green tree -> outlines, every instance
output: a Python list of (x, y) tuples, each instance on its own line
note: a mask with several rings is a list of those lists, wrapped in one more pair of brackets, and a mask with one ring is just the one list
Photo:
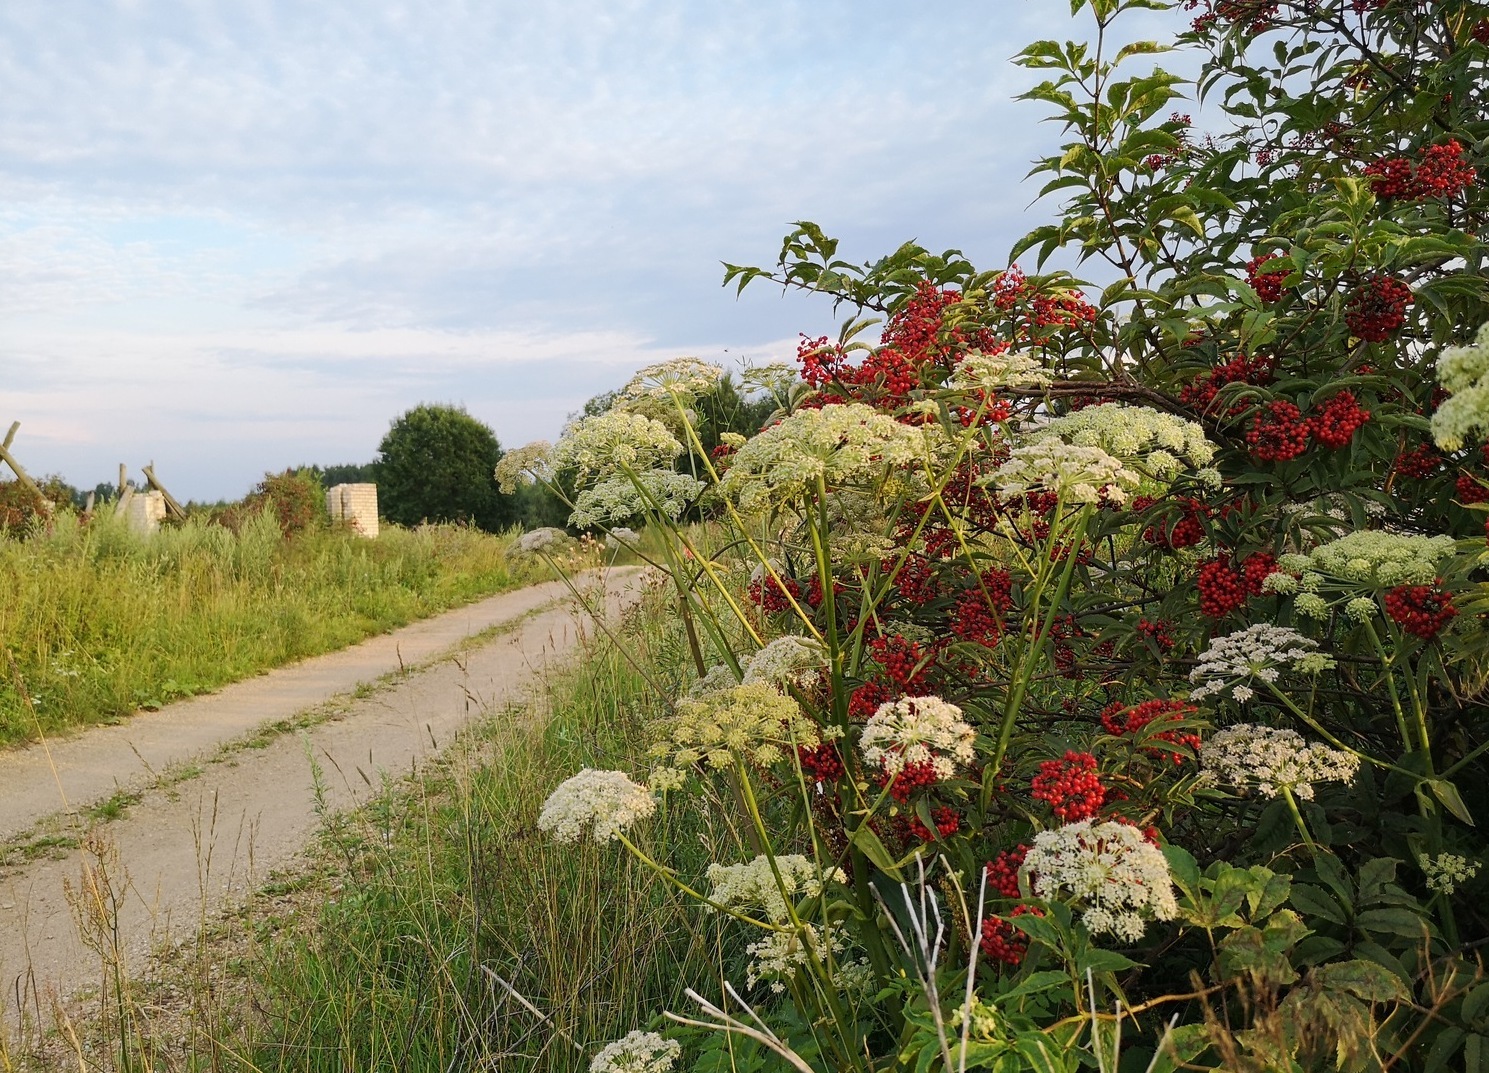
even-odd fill
[(396, 420), (380, 444), (377, 466), (380, 508), (385, 517), (398, 524), (413, 525), (425, 521), (465, 521), (492, 532), (513, 522), (514, 509), (509, 497), (500, 495), (492, 472), (503, 451), (491, 429), (460, 407), (422, 403)]

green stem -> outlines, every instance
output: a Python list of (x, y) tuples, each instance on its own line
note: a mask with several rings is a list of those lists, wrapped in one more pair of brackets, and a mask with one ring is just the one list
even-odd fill
[(1288, 808), (1302, 837), (1310, 856), (1317, 856), (1317, 848), (1310, 834), (1290, 787), (1283, 786), (1281, 789)]

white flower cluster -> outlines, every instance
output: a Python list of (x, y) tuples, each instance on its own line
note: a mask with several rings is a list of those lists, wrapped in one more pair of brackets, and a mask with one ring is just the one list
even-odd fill
[(1317, 651), (1317, 643), (1290, 628), (1264, 624), (1255, 624), (1235, 633), (1213, 639), (1188, 677), (1198, 686), (1190, 694), (1190, 700), (1199, 700), (1209, 696), (1225, 696), (1228, 692), (1235, 700), (1244, 702), (1254, 696), (1254, 691), (1247, 683), (1254, 679), (1269, 683), (1277, 682), (1282, 667), (1291, 666), (1305, 673), (1317, 673), (1333, 666), (1333, 661)]
[(742, 683), (765, 682), (779, 687), (792, 682), (799, 685), (807, 683), (826, 666), (826, 655), (821, 645), (800, 636), (789, 635), (776, 638), (752, 656), (743, 669)]
[[(775, 857), (776, 872), (772, 870), (770, 859), (763, 854), (748, 863), (731, 865), (711, 864), (706, 872), (712, 887), (710, 897), (714, 902), (727, 907), (761, 911), (771, 923), (782, 923), (789, 918), (787, 897), (794, 902), (800, 897), (817, 897), (826, 882), (845, 882), (845, 873), (834, 867), (823, 871), (810, 859), (800, 854), (788, 854)], [(777, 883), (776, 870), (781, 878)]]
[(860, 403), (797, 411), (753, 437), (733, 455), (719, 487), (747, 513), (757, 513), (806, 494), (822, 479), (829, 488), (870, 478), (889, 468), (913, 462), (927, 454), (928, 432), (901, 423)]
[(657, 512), (675, 521), (704, 492), (704, 485), (691, 476), (671, 470), (652, 470), (631, 476), (621, 475), (605, 478), (576, 496), (574, 509), (569, 518), (570, 524), (580, 529), (609, 527), (651, 512)]
[(665, 1039), (655, 1032), (633, 1031), (621, 1039), (608, 1044), (591, 1060), (588, 1073), (669, 1073), (682, 1052), (679, 1042)]
[(1168, 863), (1160, 850), (1145, 839), (1138, 827), (1114, 822), (1095, 824), (1087, 820), (1038, 833), (1023, 862), (1034, 895), (1049, 901), (1065, 896), (1085, 905), (1082, 921), (1091, 935), (1110, 934), (1129, 944), (1142, 938), (1146, 919), (1169, 920), (1178, 914)]
[(705, 393), (717, 385), (723, 374), (722, 366), (694, 357), (682, 357), (649, 365), (639, 370), (620, 392), (620, 397), (626, 399), (669, 399), (675, 397), (692, 398)]
[(1007, 387), (1041, 386), (1051, 383), (1055, 377), (1037, 358), (1027, 352), (1009, 351), (998, 354), (987, 354), (977, 351), (967, 353), (951, 374), (950, 385), (957, 390), (994, 392)]
[(1068, 503), (1098, 503), (1104, 498), (1119, 504), (1125, 501), (1128, 490), (1138, 486), (1142, 477), (1099, 447), (1076, 446), (1052, 437), (1014, 448), (1008, 459), (987, 479), (1000, 493), (1013, 495), (1037, 491), (1055, 493)]
[(1465, 883), (1476, 875), (1480, 869), (1480, 864), (1459, 855), (1444, 853), (1434, 857), (1423, 856), (1419, 860), (1429, 889), (1436, 893), (1450, 895), (1455, 892), (1459, 884)]
[(1074, 445), (1099, 448), (1118, 458), (1138, 460), (1151, 477), (1170, 482), (1187, 466), (1196, 469), (1207, 466), (1213, 459), (1216, 449), (1199, 424), (1152, 408), (1118, 403), (1107, 403), (1078, 410), (1049, 422), (1043, 431)]
[(613, 410), (602, 414), (581, 418), (568, 426), (552, 453), (550, 463), (555, 471), (573, 470), (580, 485), (589, 485), (596, 479), (614, 476), (625, 470), (639, 472), (667, 468), (683, 451), (682, 445), (664, 423), (637, 413)]
[(1445, 348), (1438, 358), (1437, 373), (1440, 384), (1451, 395), (1438, 408), (1432, 417), (1431, 426), (1434, 439), (1438, 446), (1447, 451), (1459, 451), (1471, 433), (1489, 433), (1489, 322), (1480, 327), (1472, 344), (1462, 347)]
[(907, 697), (895, 702), (882, 704), (865, 724), (859, 742), (859, 750), (866, 763), (879, 767), (887, 776), (896, 776), (909, 764), (929, 764), (938, 779), (948, 779), (954, 774), (956, 766), (970, 763), (974, 755), (975, 730), (961, 718), (961, 709), (936, 697)]
[(564, 530), (553, 527), (542, 527), (523, 534), (518, 539), (516, 546), (517, 551), (524, 554), (535, 554), (546, 550), (555, 549), (569, 538)]
[(585, 825), (592, 824), (595, 842), (603, 843), (612, 840), (637, 821), (651, 816), (656, 810), (656, 801), (648, 788), (633, 781), (622, 772), (597, 770), (586, 768), (563, 782), (551, 793), (542, 808), (537, 823), (540, 830), (550, 833), (559, 843), (577, 842)]
[(1252, 724), (1240, 724), (1218, 731), (1206, 740), (1201, 750), (1201, 783), (1212, 786), (1230, 786), (1243, 791), (1255, 790), (1265, 797), (1275, 797), (1285, 789), (1301, 799), (1311, 800), (1314, 795), (1313, 783), (1325, 781), (1352, 782), (1359, 768), (1359, 758), (1351, 753), (1315, 743), (1310, 744), (1295, 731)]
[(512, 494), (521, 486), (533, 483), (536, 479), (547, 480), (551, 478), (552, 472), (549, 463), (552, 452), (552, 445), (542, 440), (531, 442), (521, 447), (504, 452), (494, 468), (494, 476), (502, 494)]
[(1346, 581), (1378, 584), (1384, 586), (1431, 583), (1437, 573), (1437, 563), (1454, 552), (1455, 540), (1449, 535), (1430, 536), (1375, 530), (1362, 530), (1350, 533), (1321, 545), (1305, 555), (1285, 555), (1278, 561), (1281, 569), (1295, 573), (1313, 571)]
[(631, 529), (623, 527), (611, 527), (606, 535), (604, 542), (606, 548), (613, 550), (632, 548), (636, 546), (640, 538), (639, 534)]
[(784, 993), (786, 982), (814, 955), (825, 959), (828, 946), (833, 954), (842, 953), (847, 946), (836, 933), (830, 940), (824, 941), (822, 930), (817, 925), (803, 924), (798, 928), (794, 927), (772, 932), (747, 946), (746, 950), (753, 958), (747, 968), (747, 985), (752, 989), (761, 981), (769, 981), (771, 992)]

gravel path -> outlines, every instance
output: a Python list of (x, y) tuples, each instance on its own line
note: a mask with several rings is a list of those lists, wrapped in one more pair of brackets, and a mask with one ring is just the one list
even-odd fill
[[(80, 816), (111, 799), (124, 805), (115, 819), (93, 823), (81, 848), (24, 860), (0, 871), (0, 1004), (12, 1022), (18, 1012), (46, 1015), (53, 995), (66, 995), (100, 981), (100, 956), (83, 944), (65, 887), (112, 902), (125, 963), (138, 969), (154, 944), (192, 937), (197, 927), (295, 857), (319, 824), (310, 753), (321, 772), (324, 804), (333, 810), (354, 807), (378, 789), (383, 774), (402, 775), (449, 741), (467, 720), (484, 710), (523, 700), (544, 663), (574, 648), (588, 620), (559, 582), (500, 595), (333, 653), (63, 741), (0, 754), (0, 845), (42, 842), (49, 830), (78, 831)], [(607, 611), (614, 614), (640, 591), (639, 569), (610, 570), (602, 583)], [(98, 850), (118, 861), (109, 887), (100, 891), (92, 866)], [(287, 720), (311, 723), (303, 732), (263, 731)], [(502, 631), (475, 646), (469, 639), (495, 627)], [(592, 577), (591, 602), (600, 594), (600, 579)]]

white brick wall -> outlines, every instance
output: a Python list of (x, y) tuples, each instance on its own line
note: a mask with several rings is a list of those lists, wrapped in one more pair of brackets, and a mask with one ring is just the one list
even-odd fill
[(155, 532), (166, 515), (166, 507), (163, 493), (154, 490), (146, 492), (136, 491), (129, 501), (126, 514), (129, 526), (136, 532), (147, 534)]
[(363, 536), (375, 538), (379, 533), (377, 494), (377, 485), (372, 483), (334, 485), (327, 493), (327, 507), (332, 522), (346, 520)]

